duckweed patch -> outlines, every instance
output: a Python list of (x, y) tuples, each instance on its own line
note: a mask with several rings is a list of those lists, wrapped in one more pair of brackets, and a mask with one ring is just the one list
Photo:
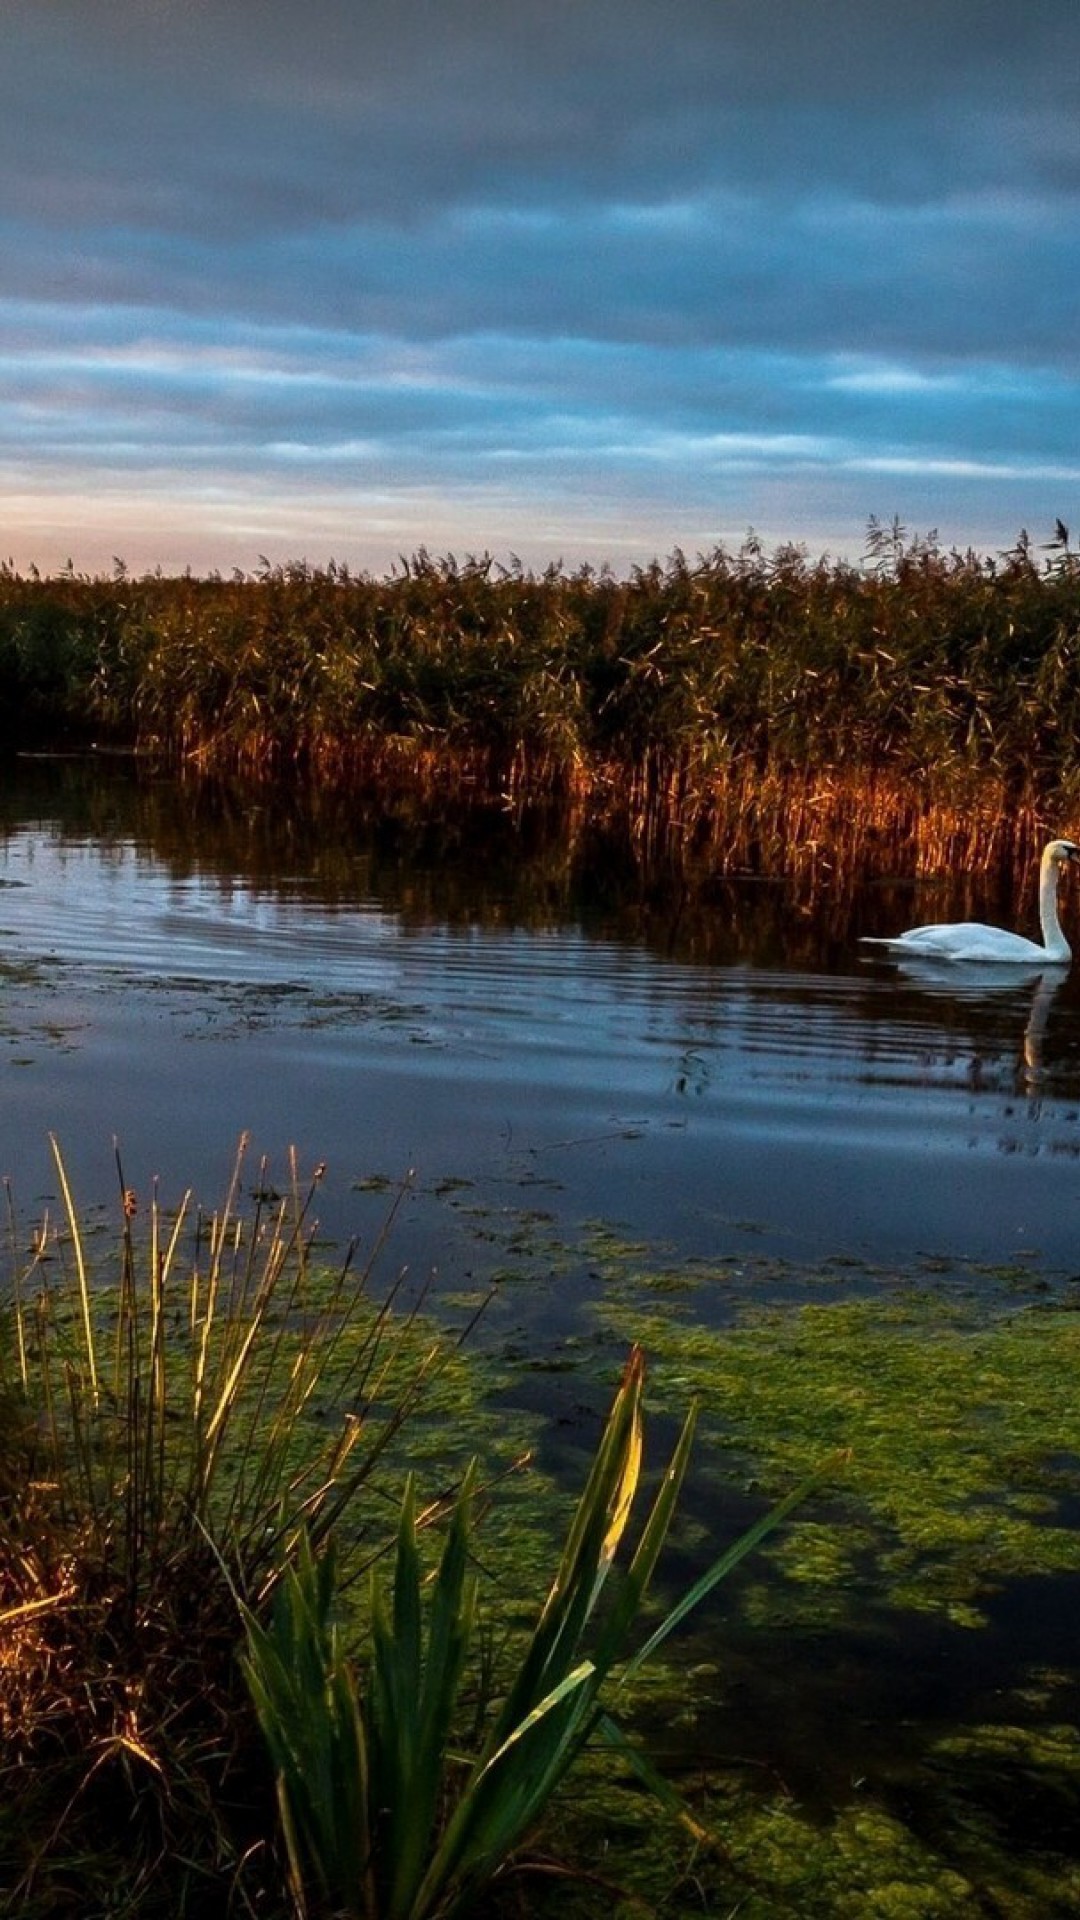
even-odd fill
[[(583, 1229), (577, 1253), (592, 1281), (591, 1333), (550, 1353), (505, 1345), (498, 1393), (553, 1420), (561, 1437), (542, 1449), (557, 1475), (566, 1467), (567, 1410), (585, 1400), (606, 1356), (634, 1337), (649, 1354), (654, 1416), (673, 1417), (698, 1393), (705, 1410), (670, 1578), (675, 1587), (767, 1503), (840, 1445), (853, 1451), (843, 1476), (756, 1555), (726, 1596), (723, 1619), (706, 1620), (634, 1689), (634, 1708), (653, 1751), (723, 1843), (717, 1850), (694, 1848), (662, 1822), (643, 1821), (639, 1789), (600, 1762), (583, 1777), (552, 1835), (553, 1852), (588, 1858), (611, 1887), (615, 1914), (739, 1914), (739, 1920), (957, 1920), (994, 1913), (1008, 1920), (1053, 1920), (1080, 1912), (1080, 1740), (1076, 1732), (1077, 1679), (1063, 1622), (1080, 1582), (1080, 1411), (1073, 1389), (1080, 1352), (1080, 1324), (1066, 1284), (1033, 1299), (1024, 1263), (923, 1262), (912, 1275), (838, 1257), (809, 1273), (752, 1255), (683, 1265), (595, 1220)], [(560, 1920), (598, 1911), (595, 1885), (569, 1893), (561, 1880), (555, 1895), (529, 1885), (538, 1912), (558, 1898)], [(542, 1475), (529, 1479), (522, 1538), (539, 1525), (552, 1492)]]
[[(716, 1837), (713, 1844), (695, 1844), (673, 1824), (642, 1818), (641, 1796), (599, 1755), (579, 1773), (577, 1794), (558, 1811), (561, 1845), (580, 1850), (607, 1885), (607, 1910), (617, 1920), (639, 1920), (644, 1912), (663, 1920), (685, 1920), (702, 1914), (741, 1920), (924, 1920), (970, 1920), (996, 1910), (1015, 1920), (1036, 1920), (1054, 1911), (1022, 1893), (1010, 1903), (988, 1908), (980, 1883), (946, 1861), (879, 1804), (856, 1801), (826, 1826), (809, 1819), (787, 1795), (747, 1787), (737, 1774), (684, 1785), (698, 1818)], [(529, 1887), (529, 1911), (583, 1920), (599, 1911), (597, 1886), (559, 1882), (554, 1894), (539, 1879)], [(596, 1829), (605, 1837), (596, 1845)]]
[(784, 1576), (784, 1604), (791, 1616), (816, 1617), (837, 1586), (865, 1588), (864, 1553), (873, 1545), (877, 1598), (891, 1606), (945, 1611), (954, 1622), (981, 1624), (985, 1597), (1014, 1576), (1080, 1571), (1080, 1533), (1061, 1518), (1062, 1503), (1080, 1492), (1080, 1408), (1073, 1390), (1080, 1354), (1080, 1318), (1061, 1308), (1027, 1309), (987, 1320), (974, 1304), (914, 1290), (901, 1297), (745, 1309), (730, 1328), (713, 1331), (622, 1300), (605, 1299), (599, 1313), (614, 1335), (639, 1338), (654, 1358), (656, 1388), (670, 1402), (701, 1394), (709, 1423), (708, 1471), (717, 1479), (772, 1488), (804, 1473), (836, 1446), (851, 1448), (852, 1458), (833, 1521), (798, 1522), (770, 1552)]
[[(596, 1755), (578, 1777), (574, 1799), (559, 1809), (551, 1840), (561, 1856), (587, 1860), (611, 1887), (610, 1906), (619, 1920), (645, 1910), (664, 1920), (707, 1914), (750, 1920), (971, 1920), (993, 1914), (1005, 1920), (1064, 1920), (1080, 1911), (1080, 1867), (1075, 1856), (1079, 1740), (1072, 1725), (975, 1724), (932, 1741), (918, 1768), (877, 1781), (851, 1775), (844, 1798), (813, 1808), (786, 1787), (776, 1770), (733, 1750), (721, 1760), (684, 1761), (678, 1787), (710, 1838), (696, 1845), (677, 1826), (644, 1817), (640, 1791), (607, 1757)], [(568, 1902), (563, 1882), (557, 1908), (542, 1899), (529, 1910), (585, 1919), (598, 1911), (596, 1887), (584, 1887)], [(694, 1666), (682, 1670), (682, 1698), (723, 1685), (724, 1654), (716, 1670)]]

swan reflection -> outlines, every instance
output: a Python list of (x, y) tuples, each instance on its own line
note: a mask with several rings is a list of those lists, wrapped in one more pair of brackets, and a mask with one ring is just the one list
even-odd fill
[(1017, 1063), (1018, 1074), (1024, 1085), (1034, 1088), (1043, 1084), (1048, 1076), (1044, 1056), (1044, 1044), (1052, 1008), (1063, 992), (1066, 977), (1057, 971), (1043, 972), (1034, 965), (1019, 969), (1016, 963), (968, 963), (961, 973), (952, 962), (895, 953), (889, 957), (898, 961), (897, 971), (907, 983), (937, 997), (966, 1004), (986, 1004), (986, 995), (993, 996), (999, 1009), (1007, 995), (1014, 1001), (1018, 1017), (1026, 1013)]
[(1062, 982), (1056, 977), (1039, 979), (1033, 998), (1024, 1035), (1021, 1074), (1033, 1087), (1042, 1083), (1046, 1076), (1043, 1045), (1051, 1009), (1061, 990)]

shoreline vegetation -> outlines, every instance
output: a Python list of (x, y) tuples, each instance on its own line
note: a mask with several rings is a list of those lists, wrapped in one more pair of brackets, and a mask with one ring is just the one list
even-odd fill
[(791, 544), (767, 553), (756, 538), (690, 560), (680, 552), (620, 579), (607, 569), (527, 571), (520, 563), (417, 553), (380, 580), (341, 565), (261, 564), (255, 574), (133, 578), (119, 559), (111, 577), (0, 570), (0, 736), (11, 749), (67, 743), (120, 746), (205, 776), (413, 794), (418, 799), (550, 806), (574, 823), (603, 821), (656, 858), (812, 880), (818, 870), (933, 872), (950, 863), (1005, 870), (1031, 860), (1046, 826), (1080, 813), (1080, 562), (1063, 526), (1041, 547), (1022, 532), (1012, 550), (990, 558), (871, 520), (862, 563), (812, 558)]
[(303, 1180), (293, 1155), (287, 1191), (272, 1190), (264, 1160), (253, 1191), (242, 1138), (223, 1205), (206, 1217), (189, 1192), (171, 1209), (152, 1191), (147, 1221), (118, 1160), (119, 1240), (96, 1255), (52, 1136), (63, 1217), (24, 1241), (7, 1191), (11, 1276), (0, 1319), (0, 1910), (54, 1920), (66, 1915), (294, 1915), (300, 1920), (463, 1920), (528, 1868), (551, 1802), (590, 1747), (600, 1747), (704, 1847), (715, 1838), (619, 1723), (632, 1678), (718, 1584), (847, 1463), (841, 1454), (819, 1463), (656, 1610), (648, 1598), (686, 1478), (699, 1407), (692, 1400), (664, 1464), (645, 1468), (645, 1357), (632, 1342), (575, 1504), (562, 1523), (543, 1484), (491, 1526), (487, 1514), (508, 1480), (536, 1472), (530, 1451), (508, 1456), (505, 1418), (497, 1444), (462, 1353), (472, 1322), (454, 1336), (437, 1329), (397, 1280), (382, 1297), (369, 1287), (404, 1188), (363, 1263), (353, 1247), (333, 1272), (318, 1264), (311, 1206), (325, 1169)]
[[(506, 1563), (521, 1584), (492, 1586), (492, 1614), (474, 1636), (469, 1455), (493, 1448), (491, 1384), (451, 1339), (432, 1342), (422, 1309), (367, 1294), (367, 1265), (321, 1270), (296, 1167), (284, 1195), (235, 1175), (219, 1213), (138, 1203), (118, 1168), (120, 1240), (104, 1249), (83, 1228), (54, 1142), (63, 1213), (26, 1241), (8, 1196), (9, 1285), (0, 1338), (0, 1458), (0, 1910), (38, 1916), (364, 1913), (368, 1920), (447, 1920), (453, 1913), (642, 1912), (718, 1912), (765, 1920), (1006, 1912), (1018, 1920), (1080, 1911), (1074, 1839), (1080, 1776), (1072, 1671), (1034, 1667), (1005, 1701), (937, 1737), (921, 1774), (852, 1779), (826, 1816), (724, 1754), (687, 1786), (701, 1829), (651, 1817), (671, 1786), (612, 1739), (611, 1752), (579, 1752), (597, 1654), (576, 1655), (641, 1471), (640, 1371), (628, 1370), (598, 1444), (600, 1494), (578, 1509), (547, 1609), (562, 1662), (520, 1688), (518, 1724), (496, 1717), (566, 1520), (564, 1490), (508, 1460), (503, 1413), (480, 1571)], [(415, 808), (496, 807), (517, 821), (539, 808), (569, 837), (598, 826), (684, 881), (737, 870), (834, 890), (875, 873), (1008, 872), (1080, 816), (1080, 561), (1065, 535), (988, 559), (872, 523), (861, 567), (758, 544), (614, 576), (416, 555), (383, 581), (300, 563), (227, 579), (38, 576), (0, 567), (0, 743), (10, 751), (118, 750), (205, 781)], [(1072, 1501), (1072, 1307), (958, 1322), (955, 1300), (928, 1314), (925, 1298), (762, 1312), (725, 1334), (695, 1335), (660, 1277), (664, 1310), (647, 1321), (665, 1422), (690, 1381), (707, 1405), (725, 1366), (724, 1419), (711, 1444), (741, 1516), (709, 1578), (727, 1570), (794, 1504), (837, 1444), (858, 1449), (845, 1485), (798, 1517), (741, 1603), (747, 1632), (764, 1623), (793, 1672), (817, 1660), (843, 1592), (863, 1606), (865, 1567), (879, 1562), (897, 1591), (872, 1598), (868, 1626), (927, 1604), (926, 1564), (966, 1632), (989, 1579), (1074, 1575)], [(430, 1857), (384, 1827), (386, 1794), (366, 1802), (372, 1752), (398, 1764), (383, 1736), (420, 1683), (432, 1705), (405, 1757), (428, 1782)], [(711, 1624), (691, 1676), (661, 1670), (628, 1703), (673, 1727), (684, 1710), (739, 1696)], [(680, 1466), (645, 1525), (598, 1645), (633, 1623), (682, 1480)], [(546, 1825), (505, 1763), (536, 1740), (553, 1787), (570, 1757), (582, 1765)], [(387, 1840), (391, 1895), (357, 1881), (355, 1847), (369, 1815)], [(334, 1773), (333, 1832), (312, 1818), (302, 1792), (310, 1761)], [(621, 1343), (641, 1325), (638, 1275), (631, 1328), (615, 1273), (605, 1274), (606, 1332)], [(537, 1827), (552, 1890), (511, 1871)], [(405, 1465), (439, 1489), (419, 1539)], [(327, 1549), (351, 1509), (342, 1599)], [(978, 1457), (970, 1458), (971, 1364), (981, 1384)], [(700, 1580), (674, 1593), (674, 1624), (703, 1590)], [(366, 1693), (338, 1649), (348, 1626)], [(701, 1557), (694, 1516), (675, 1546)], [(908, 1452), (936, 1431), (931, 1466)], [(448, 1835), (459, 1851), (432, 1881)], [(252, 1700), (241, 1681), (244, 1617)], [(1061, 1409), (1049, 1445), (1043, 1406)]]

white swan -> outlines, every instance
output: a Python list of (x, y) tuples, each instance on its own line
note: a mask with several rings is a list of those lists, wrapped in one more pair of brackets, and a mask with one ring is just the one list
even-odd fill
[(916, 927), (894, 937), (864, 937), (860, 944), (880, 948), (900, 956), (956, 961), (1054, 964), (1067, 965), (1073, 955), (1060, 923), (1057, 904), (1058, 879), (1063, 867), (1080, 859), (1080, 846), (1066, 839), (1055, 839), (1045, 846), (1040, 861), (1039, 910), (1043, 944), (1012, 932), (979, 923), (936, 924)]

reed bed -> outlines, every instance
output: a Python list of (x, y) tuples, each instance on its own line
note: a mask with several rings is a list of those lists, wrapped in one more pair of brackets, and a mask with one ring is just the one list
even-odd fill
[(578, 818), (621, 820), (635, 841), (731, 866), (814, 865), (824, 845), (860, 859), (887, 830), (923, 871), (952, 849), (974, 865), (1026, 855), (1047, 814), (1066, 819), (1080, 804), (1080, 559), (1063, 538), (1040, 550), (1023, 534), (1010, 552), (994, 557), (959, 552), (872, 522), (861, 566), (749, 541), (689, 560), (681, 552), (621, 579), (606, 569), (545, 570), (418, 553), (383, 579), (299, 563), (225, 578), (141, 578), (31, 577), (0, 569), (0, 681), (10, 738), (73, 732), (124, 743), (203, 773), (381, 788), (437, 797), (497, 796), (511, 808), (548, 800)]

